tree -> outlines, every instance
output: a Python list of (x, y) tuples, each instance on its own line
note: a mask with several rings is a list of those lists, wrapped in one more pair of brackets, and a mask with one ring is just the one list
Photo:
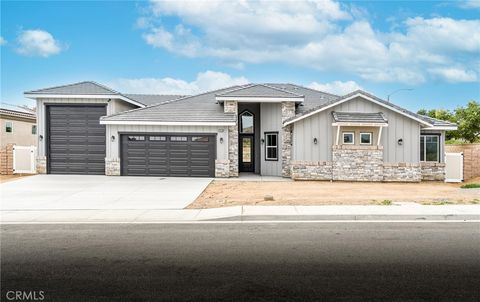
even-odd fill
[(471, 143), (475, 142), (480, 141), (480, 103), (473, 100), (468, 103), (466, 107), (458, 107), (455, 111), (455, 116), (457, 120), (458, 128), (457, 134), (457, 138), (461, 138)]
[[(457, 119), (455, 113), (451, 111), (444, 109), (434, 109), (428, 110), (424, 109), (420, 109), (417, 113), (421, 115), (422, 115), (441, 120), (448, 121), (453, 123), (457, 123)], [(447, 131), (446, 134), (446, 140), (449, 140), (457, 137), (458, 136), (457, 131)]]

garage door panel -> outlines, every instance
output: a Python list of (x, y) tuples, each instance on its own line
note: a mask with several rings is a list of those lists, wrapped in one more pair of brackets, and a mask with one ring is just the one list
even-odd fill
[[(198, 137), (199, 135), (193, 134), (181, 134), (169, 135), (160, 133), (158, 134), (146, 134), (122, 135), (121, 141), (122, 151), (121, 150), (122, 157), (121, 162), (123, 175), (142, 175), (183, 177), (188, 176), (205, 177), (214, 176), (215, 145), (216, 141), (214, 135), (200, 135), (207, 138), (202, 141), (194, 141), (192, 137)], [(129, 136), (141, 136), (145, 138), (142, 142), (134, 141), (128, 139)], [(144, 159), (143, 163), (132, 161), (132, 158), (139, 158), (140, 156)]]
[(48, 157), (49, 173), (60, 174), (104, 174), (105, 170), (105, 149), (106, 137), (105, 126), (99, 124), (100, 117), (106, 115), (106, 106), (78, 105), (49, 105), (47, 108), (49, 118), (48, 121)]

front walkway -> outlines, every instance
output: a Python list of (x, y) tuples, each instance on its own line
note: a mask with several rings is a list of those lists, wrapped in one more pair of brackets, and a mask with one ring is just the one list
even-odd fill
[(36, 175), (0, 184), (1, 196), (1, 210), (38, 210), (42, 211), (47, 210), (132, 210), (161, 209), (182, 209), (194, 201), (213, 179), (209, 178), (183, 178), (141, 177), (123, 177), (83, 175)]

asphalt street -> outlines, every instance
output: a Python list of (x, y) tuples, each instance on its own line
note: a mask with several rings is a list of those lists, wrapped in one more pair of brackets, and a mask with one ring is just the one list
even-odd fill
[(45, 301), (313, 301), (480, 301), (480, 223), (436, 223), (432, 222), (404, 223), (325, 223), (261, 223), (243, 224), (235, 223), (197, 224), (103, 224), (1, 225), (1, 300), (6, 301), (7, 291), (42, 291)]

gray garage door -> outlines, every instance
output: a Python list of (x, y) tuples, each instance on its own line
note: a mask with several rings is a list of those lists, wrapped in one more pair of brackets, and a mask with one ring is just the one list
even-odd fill
[(216, 146), (216, 140), (214, 135), (194, 134), (185, 135), (181, 134), (131, 134), (127, 135), (122, 135), (121, 159), (122, 169), (122, 175), (149, 176), (195, 177), (213, 177), (215, 173), (214, 166)]
[(106, 115), (106, 106), (82, 105), (51, 105), (47, 107), (47, 131), (48, 173), (55, 174), (105, 174), (105, 151), (106, 139), (105, 126), (99, 124), (100, 117)]

